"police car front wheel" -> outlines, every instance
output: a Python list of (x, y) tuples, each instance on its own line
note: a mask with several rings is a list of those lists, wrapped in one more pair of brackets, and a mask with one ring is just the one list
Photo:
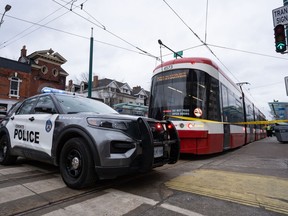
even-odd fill
[(97, 178), (94, 168), (94, 163), (91, 154), (87, 145), (85, 145), (85, 140), (82, 138), (72, 138), (65, 143), (60, 155), (60, 170), (63, 180), (69, 187), (77, 189), (89, 186), (96, 182)]
[(15, 156), (11, 155), (10, 143), (9, 142), (8, 136), (9, 135), (5, 134), (0, 138), (0, 164), (5, 165), (7, 165), (14, 164), (17, 159), (17, 156)]

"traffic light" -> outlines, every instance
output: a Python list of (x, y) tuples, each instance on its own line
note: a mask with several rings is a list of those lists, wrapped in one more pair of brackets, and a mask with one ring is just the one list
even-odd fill
[(275, 40), (276, 52), (282, 52), (286, 51), (286, 40), (285, 29), (284, 25), (277, 25), (274, 29)]

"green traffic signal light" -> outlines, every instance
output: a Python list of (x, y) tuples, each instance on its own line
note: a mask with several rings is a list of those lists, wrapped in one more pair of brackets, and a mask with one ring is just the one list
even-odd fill
[(281, 52), (281, 53), (285, 51), (286, 51), (286, 38), (285, 29), (284, 25), (277, 25), (274, 29), (275, 40), (276, 52)]

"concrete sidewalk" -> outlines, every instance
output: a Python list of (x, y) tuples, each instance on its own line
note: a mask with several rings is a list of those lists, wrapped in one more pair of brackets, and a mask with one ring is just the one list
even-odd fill
[(264, 139), (254, 142), (235, 150), (231, 151), (226, 155), (222, 156), (223, 160), (217, 161), (217, 164), (213, 162), (203, 168), (187, 172), (165, 183), (166, 186), (172, 189), (193, 193), (245, 205), (262, 208), (283, 214), (288, 214), (288, 144), (284, 144), (277, 141), (276, 137), (268, 137)]

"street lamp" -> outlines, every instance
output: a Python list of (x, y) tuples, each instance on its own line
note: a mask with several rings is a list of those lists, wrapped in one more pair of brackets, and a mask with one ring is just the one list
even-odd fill
[(7, 4), (5, 7), (5, 10), (1, 18), (0, 24), (0, 28), (1, 26), (4, 21), (3, 19), (6, 12), (10, 10), (12, 6), (11, 6)]

